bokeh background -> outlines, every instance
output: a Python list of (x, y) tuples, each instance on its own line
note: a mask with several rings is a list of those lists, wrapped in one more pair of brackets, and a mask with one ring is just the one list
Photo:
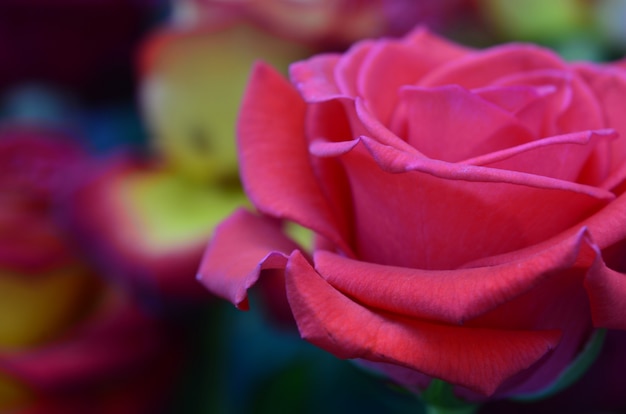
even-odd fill
[[(253, 294), (250, 312), (239, 312), (230, 304), (209, 295), (195, 279), (196, 270), (216, 224), (235, 208), (247, 204), (238, 180), (234, 138), (237, 110), (252, 62), (262, 58), (286, 73), (289, 63), (316, 53), (344, 50), (364, 37), (400, 36), (419, 25), (473, 48), (513, 41), (531, 41), (554, 49), (566, 59), (607, 61), (621, 58), (626, 52), (626, 2), (619, 0), (96, 0), (3, 0), (0, 4), (0, 386), (0, 413), (261, 413), (426, 412), (415, 397), (347, 361), (341, 361), (301, 340), (285, 309), (281, 309), (276, 285)], [(486, 407), (484, 412), (542, 412), (519, 403)], [(561, 407), (568, 407), (567, 398), (560, 398)]]

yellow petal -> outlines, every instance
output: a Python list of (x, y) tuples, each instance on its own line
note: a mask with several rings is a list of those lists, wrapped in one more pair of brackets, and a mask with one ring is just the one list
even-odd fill
[(26, 387), (10, 377), (0, 372), (0, 412), (11, 412), (8, 410), (14, 409), (28, 402), (32, 397), (31, 392)]
[(169, 164), (186, 175), (206, 182), (219, 179), (223, 176), (235, 174), (237, 170), (235, 147), (235, 125), (239, 105), (252, 63), (258, 59), (263, 59), (283, 70), (293, 61), (304, 57), (308, 52), (298, 45), (280, 39), (248, 26), (241, 24), (218, 29), (201, 30), (170, 31), (158, 34), (148, 41), (143, 51), (143, 73), (141, 89), (142, 108), (157, 151)]
[(69, 267), (58, 268), (41, 275), (24, 275), (5, 269), (0, 269), (0, 350), (7, 350), (34, 346), (60, 335), (79, 318), (83, 315), (90, 301), (98, 290), (96, 278), (80, 265)]
[(204, 185), (165, 170), (136, 171), (126, 176), (120, 182), (118, 201), (122, 202), (122, 212), (130, 217), (127, 222), (137, 224), (137, 231), (133, 233), (135, 238), (132, 242), (136, 248), (144, 246), (145, 251), (153, 255), (194, 245), (207, 242), (216, 224), (229, 214), (236, 207), (246, 203), (246, 198), (240, 190)]

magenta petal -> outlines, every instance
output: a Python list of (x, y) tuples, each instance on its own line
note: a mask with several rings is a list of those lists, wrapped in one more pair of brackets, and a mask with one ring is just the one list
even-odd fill
[(355, 97), (359, 94), (357, 83), (358, 76), (364, 61), (374, 44), (374, 42), (370, 40), (363, 40), (355, 44), (347, 51), (342, 55), (335, 69), (335, 78), (338, 86), (341, 91), (348, 96)]
[(585, 280), (585, 287), (588, 293), (594, 325), (599, 327), (622, 330), (626, 330), (626, 274), (618, 272), (607, 267), (598, 251), (596, 259), (589, 271)]
[(584, 130), (601, 129), (612, 125), (604, 123), (602, 119), (602, 109), (595, 98), (591, 89), (580, 77), (570, 71), (564, 70), (545, 69), (511, 74), (499, 79), (494, 85), (507, 87), (521, 85), (533, 86), (544, 88), (547, 84), (554, 88), (551, 94), (547, 88), (543, 99), (537, 100), (517, 113), (518, 118), (528, 127), (542, 137)]
[(323, 101), (339, 97), (343, 95), (335, 83), (334, 76), (334, 71), (339, 59), (339, 55), (327, 54), (313, 57), (307, 60), (294, 63), (289, 67), (290, 77), (293, 84), (296, 85), (302, 96), (305, 101), (310, 103)]
[(262, 216), (255, 215), (245, 210), (239, 209), (217, 227), (212, 241), (209, 245), (202, 260), (198, 273), (197, 278), (209, 291), (230, 301), (241, 309), (248, 309), (247, 290), (256, 283), (263, 269), (280, 269), (285, 267), (287, 260), (287, 255), (298, 248), (297, 244), (286, 237), (282, 231), (281, 225), (277, 220)]
[(397, 101), (397, 91), (402, 85), (414, 85), (430, 72), (444, 63), (457, 58), (467, 53), (465, 49), (454, 45), (439, 38), (422, 29), (418, 29), (402, 40), (378, 41), (369, 51), (356, 78), (359, 95), (366, 101), (376, 116), (383, 124), (387, 124), (390, 118)]
[(345, 227), (333, 212), (314, 174), (310, 159), (304, 134), (306, 105), (295, 89), (272, 68), (263, 64), (257, 64), (254, 69), (250, 83), (244, 98), (238, 124), (238, 140), (241, 176), (247, 194), (258, 209), (269, 215), (292, 220), (323, 235), (345, 251), (349, 250), (338, 229)]
[(352, 150), (360, 141), (360, 139), (350, 140), (352, 141), (331, 142), (319, 139), (312, 141), (309, 149), (312, 154), (319, 157), (335, 157), (346, 153)]
[(491, 395), (505, 379), (524, 369), (528, 368), (558, 344), (560, 336), (559, 331), (512, 331), (462, 327), (428, 323), (374, 312), (341, 294), (320, 277), (301, 254), (294, 252), (287, 265), (287, 290), (290, 303), (302, 337), (341, 358), (361, 358), (372, 361), (388, 362), (410, 368), (455, 384), (459, 384), (484, 395)]
[(551, 189), (583, 194), (596, 199), (610, 201), (616, 196), (607, 190), (551, 178), (511, 171), (468, 165), (449, 163), (416, 156), (380, 143), (368, 137), (360, 137), (363, 143), (383, 170), (393, 173), (397, 173), (413, 171), (420, 171), (434, 176), (448, 179), (481, 182), (497, 182), (524, 185), (530, 187)]
[(375, 139), (381, 144), (392, 147), (410, 154), (423, 156), (417, 149), (406, 142), (384, 125), (374, 116), (367, 103), (358, 97), (355, 102), (356, 113), (359, 119), (368, 132), (368, 135)]
[(462, 161), (461, 164), (477, 165), (550, 177), (567, 181), (577, 182), (590, 157), (598, 147), (600, 143), (607, 143), (616, 138), (615, 130), (605, 129), (606, 130), (583, 131), (560, 135), (534, 141)]
[(559, 56), (548, 49), (533, 45), (505, 44), (469, 54), (465, 57), (450, 61), (421, 80), (417, 85), (426, 87), (430, 87), (454, 84), (470, 89), (489, 85), (500, 78), (511, 74), (528, 72), (541, 69), (566, 69), (565, 64)]
[(452, 162), (529, 142), (535, 138), (513, 115), (499, 107), (481, 98), (476, 94), (457, 86), (444, 86), (436, 88), (405, 87), (400, 89), (400, 98), (397, 109), (402, 109), (395, 113), (393, 124), (404, 125), (407, 142), (429, 157)]
[[(532, 245), (525, 248), (516, 250), (506, 254), (491, 256), (485, 256), (470, 262), (466, 263), (464, 267), (494, 266), (518, 260), (536, 254), (552, 245), (561, 243), (564, 240), (575, 235), (583, 228), (587, 229), (587, 232), (593, 240), (593, 245), (597, 245), (601, 249), (605, 249), (609, 247), (622, 242), (626, 237), (626, 226), (622, 225), (626, 222), (626, 195), (622, 195), (601, 209), (595, 214), (553, 237), (543, 242)], [(584, 261), (584, 266), (591, 266), (597, 255), (595, 253)]]
[(412, 32), (407, 34), (401, 41), (413, 48), (420, 50), (420, 52), (426, 55), (425, 58), (430, 60), (434, 68), (435, 63), (448, 62), (460, 58), (473, 52), (474, 50), (453, 42), (434, 34), (424, 26), (415, 28)]
[[(447, 163), (413, 155), (381, 144), (367, 137), (362, 137), (361, 142), (350, 151), (341, 156), (349, 181), (354, 204), (355, 249), (360, 259), (381, 264), (427, 269), (448, 269), (462, 266), (467, 262), (520, 249), (546, 240), (578, 223), (594, 211), (610, 205), (615, 196), (608, 191), (550, 178), (483, 167)], [(429, 200), (425, 204), (418, 200)]]
[(485, 100), (494, 104), (509, 112), (514, 113), (522, 109), (531, 103), (536, 101), (546, 95), (554, 93), (555, 87), (551, 85), (541, 87), (537, 87), (520, 85), (521, 86), (510, 86), (506, 87), (500, 86), (490, 86), (481, 88), (473, 89), (472, 92), (478, 95)]
[(625, 161), (626, 147), (626, 118), (624, 115), (624, 109), (626, 106), (626, 71), (608, 66), (602, 67), (595, 65), (588, 64), (586, 65), (579, 65), (575, 68), (582, 76), (589, 86), (600, 103), (602, 109), (605, 124), (617, 130), (621, 138), (613, 143), (610, 153), (612, 157), (611, 166), (614, 168)]

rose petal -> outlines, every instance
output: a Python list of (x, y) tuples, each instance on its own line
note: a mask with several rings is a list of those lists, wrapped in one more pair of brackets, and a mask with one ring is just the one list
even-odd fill
[(304, 133), (304, 123), (306, 106), (295, 89), (274, 70), (263, 64), (257, 64), (254, 69), (250, 83), (244, 98), (238, 124), (238, 139), (241, 177), (248, 196), (259, 210), (276, 217), (287, 218), (320, 233), (345, 251), (350, 250), (343, 238), (341, 229), (345, 229), (347, 224), (341, 222), (333, 212), (318, 183), (311, 166)]
[(353, 98), (340, 97), (308, 105), (305, 124), (305, 133), (309, 140), (321, 139), (334, 142), (349, 141), (363, 134), (367, 131), (358, 118)]
[(359, 95), (357, 81), (363, 62), (368, 55), (375, 42), (370, 40), (363, 40), (354, 44), (350, 49), (343, 53), (335, 69), (335, 76), (336, 82), (340, 90), (346, 95), (351, 97), (355, 97)]
[(516, 113), (528, 105), (549, 94), (554, 93), (556, 87), (549, 85), (537, 87), (524, 85), (517, 85), (513, 86), (490, 86), (474, 89), (471, 91), (485, 100), (494, 104), (511, 113)]
[(303, 338), (341, 358), (362, 358), (368, 360), (398, 364), (447, 381), (465, 386), (484, 395), (490, 395), (508, 377), (532, 365), (558, 344), (560, 336), (559, 331), (546, 331), (498, 330), (449, 326), (396, 317), (382, 313), (376, 313), (358, 304), (334, 289), (324, 281), (298, 252), (294, 252), (287, 265), (287, 290), (290, 303), (301, 334)]
[(585, 287), (588, 293), (594, 325), (597, 327), (622, 330), (626, 330), (626, 275), (611, 269), (606, 266), (598, 249), (598, 254), (585, 280)]
[[(539, 243), (501, 255), (484, 256), (473, 261), (466, 263), (463, 267), (493, 266), (518, 260), (536, 254), (549, 246), (561, 243), (564, 240), (578, 233), (581, 228), (587, 228), (589, 236), (593, 238), (593, 244), (602, 250), (621, 242), (626, 239), (626, 227), (622, 224), (626, 222), (626, 195), (622, 195), (591, 216), (551, 238)], [(590, 266), (596, 259), (595, 252), (581, 259), (580, 266)]]
[[(357, 85), (358, 95), (364, 99), (378, 119), (384, 124), (388, 123), (398, 98), (398, 90), (401, 86), (414, 84), (434, 69), (444, 63), (461, 56), (466, 53), (463, 48), (455, 47), (444, 40), (430, 34), (426, 31), (418, 29), (413, 35), (404, 40), (379, 41), (372, 47), (362, 63), (357, 79)], [(439, 49), (442, 44), (446, 46)]]
[(349, 141), (331, 142), (325, 140), (319, 139), (313, 141), (310, 146), (309, 149), (312, 154), (319, 157), (335, 157), (346, 153), (352, 150), (355, 146), (361, 142), (360, 138)]
[(601, 107), (605, 126), (613, 128), (619, 133), (620, 139), (613, 142), (610, 152), (611, 156), (611, 167), (614, 168), (622, 163), (626, 157), (626, 119), (623, 108), (626, 107), (626, 70), (619, 69), (588, 64), (581, 64), (574, 67), (577, 70), (588, 84), (598, 101)]
[(561, 266), (528, 291), (471, 320), (466, 321), (466, 326), (501, 329), (539, 330), (554, 329), (561, 331), (562, 335), (559, 345), (551, 354), (549, 358), (544, 359), (517, 378), (512, 378), (500, 388), (498, 392), (511, 395), (531, 393), (545, 388), (569, 365), (589, 336), (593, 327), (589, 313), (588, 296), (583, 286), (583, 281), (587, 270), (584, 265), (588, 256), (593, 254), (592, 245), (588, 232), (583, 229), (564, 242), (560, 246), (574, 246), (578, 251), (570, 253), (569, 262), (563, 262)]
[(550, 177), (565, 181), (580, 182), (579, 178), (584, 168), (600, 142), (606, 141), (616, 138), (615, 130), (598, 130), (594, 131), (582, 131), (538, 140), (459, 162), (462, 164), (477, 165)]
[(460, 324), (502, 304), (526, 292), (559, 271), (567, 271), (573, 267), (584, 239), (582, 229), (581, 234), (524, 259), (496, 266), (460, 269), (456, 270), (425, 270), (379, 265), (346, 258), (327, 252), (316, 252), (315, 257), (315, 269), (328, 283), (345, 295), (368, 307), (409, 317)]
[(531, 187), (557, 190), (585, 194), (596, 199), (609, 201), (615, 198), (615, 195), (606, 190), (590, 186), (545, 177), (478, 166), (450, 163), (434, 160), (402, 151), (387, 145), (383, 145), (379, 141), (363, 135), (361, 141), (374, 157), (380, 167), (387, 172), (398, 173), (413, 171), (419, 171), (439, 177), (448, 179), (466, 181), (519, 184)]
[[(598, 185), (599, 187), (613, 192), (616, 194), (623, 194), (625, 191), (624, 185), (626, 182), (626, 163), (621, 163), (618, 168), (612, 171), (609, 175), (604, 177), (605, 179)], [(605, 162), (604, 165), (608, 165), (608, 162)], [(623, 139), (621, 136), (619, 139)]]
[(265, 269), (281, 269), (285, 267), (287, 260), (287, 255), (298, 248), (297, 244), (285, 236), (279, 221), (263, 216), (258, 216), (241, 209), (234, 213), (217, 227), (212, 241), (209, 245), (202, 260), (198, 273), (197, 278), (209, 291), (232, 302), (237, 308), (247, 310), (249, 306), (247, 295), (247, 290), (255, 284), (259, 278), (261, 271)]
[(355, 102), (356, 113), (363, 126), (367, 129), (369, 135), (377, 140), (382, 144), (391, 146), (405, 152), (418, 155), (422, 155), (415, 147), (409, 144), (382, 124), (373, 114), (369, 108), (368, 104), (358, 97)]
[(289, 67), (290, 79), (299, 91), (302, 97), (306, 102), (311, 103), (323, 101), (344, 96), (335, 83), (334, 76), (334, 71), (340, 56), (335, 54), (324, 54), (315, 56), (307, 60), (294, 63)]
[(581, 78), (570, 71), (547, 69), (542, 69), (504, 76), (494, 83), (494, 85), (503, 86), (528, 85), (542, 87), (549, 85), (554, 87), (554, 93), (546, 94), (543, 99), (537, 100), (516, 114), (525, 125), (537, 125), (532, 129), (537, 131), (537, 135), (542, 137), (584, 130), (605, 128), (610, 126), (602, 121), (602, 111), (590, 88)]
[(566, 69), (565, 64), (558, 55), (548, 49), (528, 44), (505, 44), (486, 49), (449, 62), (421, 79), (417, 86), (430, 87), (452, 84), (456, 84), (469, 89), (487, 86), (501, 77), (515, 73), (523, 73), (539, 69)]
[[(450, 41), (442, 37), (435, 34), (427, 28), (423, 26), (419, 26), (405, 36), (400, 40), (404, 43), (426, 54), (425, 58), (438, 65), (441, 62), (446, 62), (458, 59), (466, 55), (471, 54), (475, 50)], [(433, 63), (433, 67), (437, 66)]]
[(400, 99), (391, 125), (393, 131), (406, 130), (406, 141), (427, 156), (432, 158), (454, 162), (467, 158), (522, 144), (533, 140), (534, 136), (509, 113), (479, 97), (476, 94), (454, 85), (435, 88), (402, 87), (400, 91)]
[[(539, 176), (466, 165), (451, 164), (413, 156), (363, 137), (362, 143), (341, 157), (348, 175), (354, 207), (355, 246), (359, 258), (376, 263), (427, 269), (447, 269), (461, 266), (465, 262), (522, 248), (542, 241), (579, 222), (614, 198), (613, 194), (595, 188)], [(419, 202), (428, 198), (429, 203)]]

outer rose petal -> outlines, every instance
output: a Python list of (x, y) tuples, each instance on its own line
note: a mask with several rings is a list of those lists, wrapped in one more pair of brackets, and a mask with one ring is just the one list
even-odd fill
[(460, 324), (523, 294), (557, 273), (571, 269), (578, 259), (581, 246), (585, 242), (586, 234), (585, 230), (581, 230), (577, 235), (532, 256), (508, 263), (496, 266), (449, 270), (426, 270), (379, 265), (346, 258), (332, 253), (322, 251), (315, 254), (315, 270), (334, 288), (356, 301), (368, 307), (409, 317)]
[(350, 250), (343, 239), (346, 224), (339, 221), (332, 211), (328, 202), (323, 194), (311, 167), (304, 134), (305, 104), (292, 86), (270, 67), (262, 64), (257, 64), (254, 69), (250, 83), (244, 98), (238, 124), (238, 141), (241, 164), (240, 170), (242, 179), (246, 192), (256, 207), (263, 212), (276, 217), (287, 218), (320, 233), (346, 251)]
[(485, 395), (491, 395), (500, 383), (510, 376), (532, 365), (559, 343), (560, 334), (556, 331), (515, 331), (468, 328), (435, 324), (402, 318), (383, 313), (376, 313), (358, 304), (334, 289), (318, 275), (298, 251), (292, 254), (287, 265), (287, 290), (289, 300), (302, 337), (341, 358), (360, 358), (381, 362), (389, 362), (410, 368), (463, 386)]
[(213, 293), (230, 301), (241, 309), (248, 309), (247, 289), (256, 283), (262, 270), (269, 269), (284, 268), (287, 261), (287, 255), (299, 247), (285, 236), (278, 221), (267, 217), (254, 215), (244, 210), (238, 210), (220, 225), (216, 229), (214, 237), (206, 251), (196, 278)]
[[(626, 195), (622, 195), (590, 217), (580, 222), (563, 232), (549, 239), (531, 246), (504, 254), (485, 257), (466, 263), (464, 267), (493, 266), (519, 260), (537, 253), (553, 245), (558, 244), (579, 232), (582, 227), (586, 228), (593, 241), (593, 245), (597, 246), (601, 250), (605, 249), (626, 239), (626, 205)], [(591, 266), (597, 255), (594, 251), (594, 254), (583, 258), (580, 265)]]
[(626, 330), (626, 275), (608, 268), (603, 261), (601, 255), (598, 255), (585, 280), (585, 286), (588, 292), (593, 320), (595, 326), (613, 329)]

